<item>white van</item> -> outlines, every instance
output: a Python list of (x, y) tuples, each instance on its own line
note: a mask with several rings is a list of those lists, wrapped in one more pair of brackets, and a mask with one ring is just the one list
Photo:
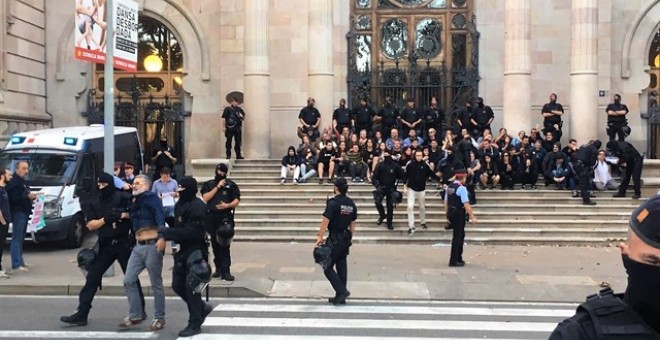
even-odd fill
[[(31, 131), (12, 135), (0, 156), (0, 165), (7, 167), (13, 172), (18, 161), (27, 161), (29, 165), (29, 173), (26, 179), (33, 192), (43, 193), (47, 199), (44, 208), (46, 226), (36, 232), (27, 234), (26, 238), (36, 243), (45, 242), (54, 242), (65, 247), (76, 248), (82, 244), (85, 227), (85, 221), (81, 208), (80, 200), (95, 195), (97, 191), (97, 178), (103, 170), (104, 152), (104, 125), (92, 125), (90, 126), (66, 127)], [(136, 128), (116, 127), (114, 131), (115, 141), (115, 161), (120, 162), (130, 162), (135, 164), (135, 174), (140, 173), (143, 168), (143, 154)]]

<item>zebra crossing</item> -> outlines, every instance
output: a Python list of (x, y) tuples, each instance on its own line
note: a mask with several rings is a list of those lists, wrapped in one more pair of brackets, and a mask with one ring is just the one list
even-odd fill
[(202, 326), (203, 333), (191, 338), (196, 340), (225, 339), (248, 340), (313, 339), (323, 340), (350, 339), (370, 340), (375, 339), (459, 339), (463, 340), (482, 339), (547, 339), (559, 321), (574, 314), (576, 304), (496, 302), (433, 302), (354, 300), (343, 306), (333, 306), (324, 300), (222, 299)]

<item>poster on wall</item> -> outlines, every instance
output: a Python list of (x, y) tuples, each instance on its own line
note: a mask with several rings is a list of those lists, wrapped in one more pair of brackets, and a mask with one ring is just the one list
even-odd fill
[[(104, 63), (106, 55), (107, 4), (107, 0), (75, 0), (75, 26), (74, 30), (75, 58), (98, 63)], [(137, 72), (138, 2), (131, 0), (113, 0), (114, 10), (114, 38), (113, 63), (115, 68), (131, 72)]]

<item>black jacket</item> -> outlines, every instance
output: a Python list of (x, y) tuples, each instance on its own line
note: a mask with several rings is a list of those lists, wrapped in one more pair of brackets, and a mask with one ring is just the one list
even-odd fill
[(615, 153), (618, 158), (623, 162), (632, 162), (636, 159), (642, 158), (641, 154), (635, 149), (633, 145), (629, 143), (624, 141), (625, 142), (618, 142), (619, 144), (618, 149)]
[(10, 205), (10, 209), (12, 213), (19, 212), (30, 214), (32, 209), (32, 202), (28, 196), (30, 192), (30, 187), (26, 183), (25, 179), (18, 176), (14, 174), (11, 181), (6, 185), (6, 189), (9, 199)]
[(591, 168), (595, 165), (597, 160), (598, 150), (594, 145), (590, 144), (586, 144), (581, 146), (576, 153), (576, 159), (581, 162), (587, 167)]
[(201, 249), (205, 247), (205, 235), (206, 231), (204, 223), (206, 216), (207, 209), (206, 205), (201, 199), (195, 198), (194, 200), (183, 203), (180, 200), (175, 206), (175, 212), (174, 225), (168, 228), (161, 228), (163, 237), (167, 240), (174, 241), (180, 245), (182, 253), (187, 253), (197, 249)]
[(87, 221), (103, 218), (106, 222), (103, 226), (99, 228), (97, 232), (100, 239), (114, 239), (127, 241), (132, 229), (130, 219), (121, 219), (121, 214), (128, 211), (130, 204), (131, 194), (117, 190), (108, 198), (97, 197), (92, 199), (88, 202), (83, 204), (83, 211)]
[(407, 187), (415, 191), (421, 191), (425, 190), (426, 184), (427, 179), (433, 175), (432, 171), (427, 163), (423, 161), (418, 162), (414, 160), (408, 163), (406, 167), (405, 175), (406, 183)]
[(402, 169), (397, 162), (393, 161), (384, 161), (377, 165), (372, 176), (372, 184), (376, 187), (382, 187), (395, 188), (397, 180), (404, 178), (404, 174)]

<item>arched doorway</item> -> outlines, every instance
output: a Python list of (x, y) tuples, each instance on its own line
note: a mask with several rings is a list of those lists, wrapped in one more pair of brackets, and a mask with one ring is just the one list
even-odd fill
[[(184, 68), (183, 51), (176, 36), (166, 25), (149, 16), (140, 16), (138, 30), (138, 70), (135, 74), (115, 69), (114, 79), (115, 89), (115, 125), (137, 127), (144, 148), (146, 164), (150, 164), (151, 156), (159, 150), (161, 137), (167, 137), (169, 143), (175, 150), (178, 165), (174, 169), (179, 175), (183, 175), (185, 162), (184, 137), (184, 95), (183, 84)], [(93, 89), (89, 92), (87, 117), (90, 124), (103, 122), (104, 78), (104, 64), (95, 64), (94, 69)]]
[(648, 60), (650, 80), (649, 85), (646, 91), (648, 95), (648, 111), (647, 109), (649, 131), (648, 135), (649, 147), (648, 146), (649, 153), (648, 158), (660, 158), (660, 28), (659, 28), (653, 38), (649, 52)]
[(467, 102), (475, 102), (478, 90), (478, 38), (473, 11), (473, 0), (351, 0), (351, 27), (348, 37), (348, 77), (349, 105), (362, 97), (368, 98), (372, 103), (381, 104), (386, 96), (391, 96), (400, 108), (408, 96), (414, 98), (419, 106), (428, 105), (431, 96), (436, 96), (441, 107), (447, 112), (453, 112)]

